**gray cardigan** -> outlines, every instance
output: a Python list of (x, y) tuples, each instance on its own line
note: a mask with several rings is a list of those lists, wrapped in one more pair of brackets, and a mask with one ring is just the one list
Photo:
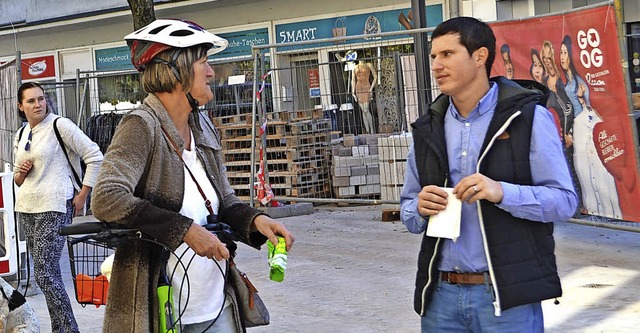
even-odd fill
[[(173, 250), (179, 246), (193, 220), (179, 214), (184, 194), (184, 171), (183, 164), (162, 133), (161, 124), (181, 150), (185, 144), (161, 102), (155, 95), (149, 94), (141, 107), (126, 115), (118, 126), (106, 155), (93, 192), (91, 205), (95, 217), (103, 221), (119, 223), (137, 229)], [(144, 332), (157, 331), (157, 299), (155, 291), (160, 267), (165, 264), (160, 258), (160, 248), (144, 241), (128, 241), (117, 249), (110, 284), (110, 290), (103, 328), (103, 332)], [(257, 248), (267, 240), (257, 232), (250, 232), (250, 225), (254, 218), (264, 213), (241, 202), (235, 195), (227, 180), (222, 158), (219, 134), (209, 119), (199, 114), (190, 114), (189, 124), (193, 133), (197, 153), (203, 164), (220, 199), (219, 219), (230, 225), (242, 238), (244, 243)], [(200, 126), (193, 120), (197, 115)]]

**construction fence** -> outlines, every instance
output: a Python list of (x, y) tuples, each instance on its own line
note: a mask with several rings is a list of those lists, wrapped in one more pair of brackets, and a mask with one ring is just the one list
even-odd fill
[[(250, 84), (254, 85), (255, 97), (252, 109), (215, 111), (213, 119), (221, 134), (228, 178), (239, 196), (246, 200), (256, 199), (260, 204), (267, 205), (279, 202), (303, 201), (321, 203), (398, 203), (403, 182), (408, 150), (412, 140), (409, 126), (419, 115), (413, 35), (425, 32), (417, 30), (408, 32), (316, 40), (312, 42), (279, 44), (254, 47), (254, 72)], [(429, 91), (434, 97), (438, 91)]]
[[(256, 46), (252, 57), (225, 59), (211, 62), (217, 77), (211, 83), (214, 99), (199, 109), (210, 117), (220, 132), (228, 178), (239, 197), (255, 206), (271, 206), (291, 202), (354, 204), (398, 204), (403, 183), (408, 151), (412, 141), (410, 124), (416, 120), (422, 110), (418, 102), (418, 93), (425, 93), (433, 99), (440, 93), (437, 89), (418, 90), (413, 37), (431, 29), (416, 30), (363, 36), (340, 37), (306, 42)], [(132, 70), (119, 71), (78, 71), (75, 80), (43, 83), (52, 111), (73, 120), (106, 152), (117, 125), (124, 114), (136, 108), (146, 96), (140, 84), (138, 73)], [(9, 62), (0, 66), (0, 78), (3, 82), (0, 96), (4, 109), (16, 112), (4, 112), (0, 124), (2, 139), (1, 154), (4, 162), (12, 163), (13, 138), (21, 123), (17, 115), (15, 93), (19, 83), (15, 66)], [(582, 216), (594, 223), (637, 229), (638, 223), (614, 220), (595, 216)]]

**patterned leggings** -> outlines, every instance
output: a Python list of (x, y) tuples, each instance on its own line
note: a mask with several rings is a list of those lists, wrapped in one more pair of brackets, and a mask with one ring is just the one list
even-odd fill
[(21, 213), (22, 223), (26, 235), (27, 245), (32, 255), (34, 263), (34, 274), (37, 283), (45, 297), (51, 322), (51, 332), (56, 333), (80, 332), (74, 316), (70, 301), (63, 282), (60, 265), (61, 254), (66, 239), (59, 235), (59, 226), (71, 224), (72, 214), (71, 200), (67, 200), (67, 213), (53, 212), (33, 213)]

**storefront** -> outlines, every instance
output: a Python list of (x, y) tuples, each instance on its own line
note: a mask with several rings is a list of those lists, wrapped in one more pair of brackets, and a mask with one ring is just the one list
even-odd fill
[[(278, 48), (278, 68), (290, 70), (276, 79), (284, 89), (275, 93), (276, 110), (291, 111), (321, 109), (331, 116), (333, 130), (340, 130), (344, 134), (389, 133), (407, 130), (407, 122), (403, 115), (407, 105), (407, 99), (413, 100), (414, 87), (410, 85), (415, 74), (415, 65), (413, 61), (413, 36), (408, 33), (385, 37), (339, 40), (329, 44), (323, 42), (309, 43), (310, 41), (352, 36), (408, 31), (412, 28), (412, 13), (409, 7), (376, 12), (282, 23), (275, 22), (275, 43), (288, 46)], [(443, 21), (445, 15), (443, 2), (426, 6), (427, 26), (433, 27)], [(416, 105), (408, 105), (416, 113)]]

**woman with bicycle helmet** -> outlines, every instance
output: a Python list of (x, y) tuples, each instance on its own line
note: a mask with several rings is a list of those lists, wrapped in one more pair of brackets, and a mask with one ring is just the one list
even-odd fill
[[(105, 157), (92, 198), (94, 216), (103, 221), (119, 223), (139, 230), (177, 255), (187, 252), (181, 260), (187, 271), (169, 270), (168, 275), (173, 275), (174, 294), (180, 294), (180, 287), (189, 289), (188, 302), (183, 298), (175, 307), (175, 316), (180, 318), (182, 332), (244, 332), (233, 296), (224, 291), (225, 260), (231, 255), (224, 243), (201, 225), (212, 219), (211, 210), (219, 220), (228, 224), (244, 243), (257, 249), (268, 239), (277, 244), (277, 235), (285, 236), (287, 248), (291, 248), (294, 238), (284, 226), (237, 198), (226, 177), (219, 134), (207, 116), (196, 109), (214, 98), (209, 83), (215, 77), (206, 56), (223, 50), (228, 42), (193, 23), (179, 20), (160, 19), (124, 37), (130, 47), (132, 64), (141, 72), (141, 84), (148, 95), (141, 106), (124, 117), (118, 127)], [(161, 271), (168, 264), (162, 247), (144, 240), (126, 241), (117, 248), (111, 278), (103, 332), (158, 332), (159, 313), (156, 290)], [(175, 276), (186, 275), (184, 283)], [(211, 211), (205, 205), (205, 197), (210, 203)]]

